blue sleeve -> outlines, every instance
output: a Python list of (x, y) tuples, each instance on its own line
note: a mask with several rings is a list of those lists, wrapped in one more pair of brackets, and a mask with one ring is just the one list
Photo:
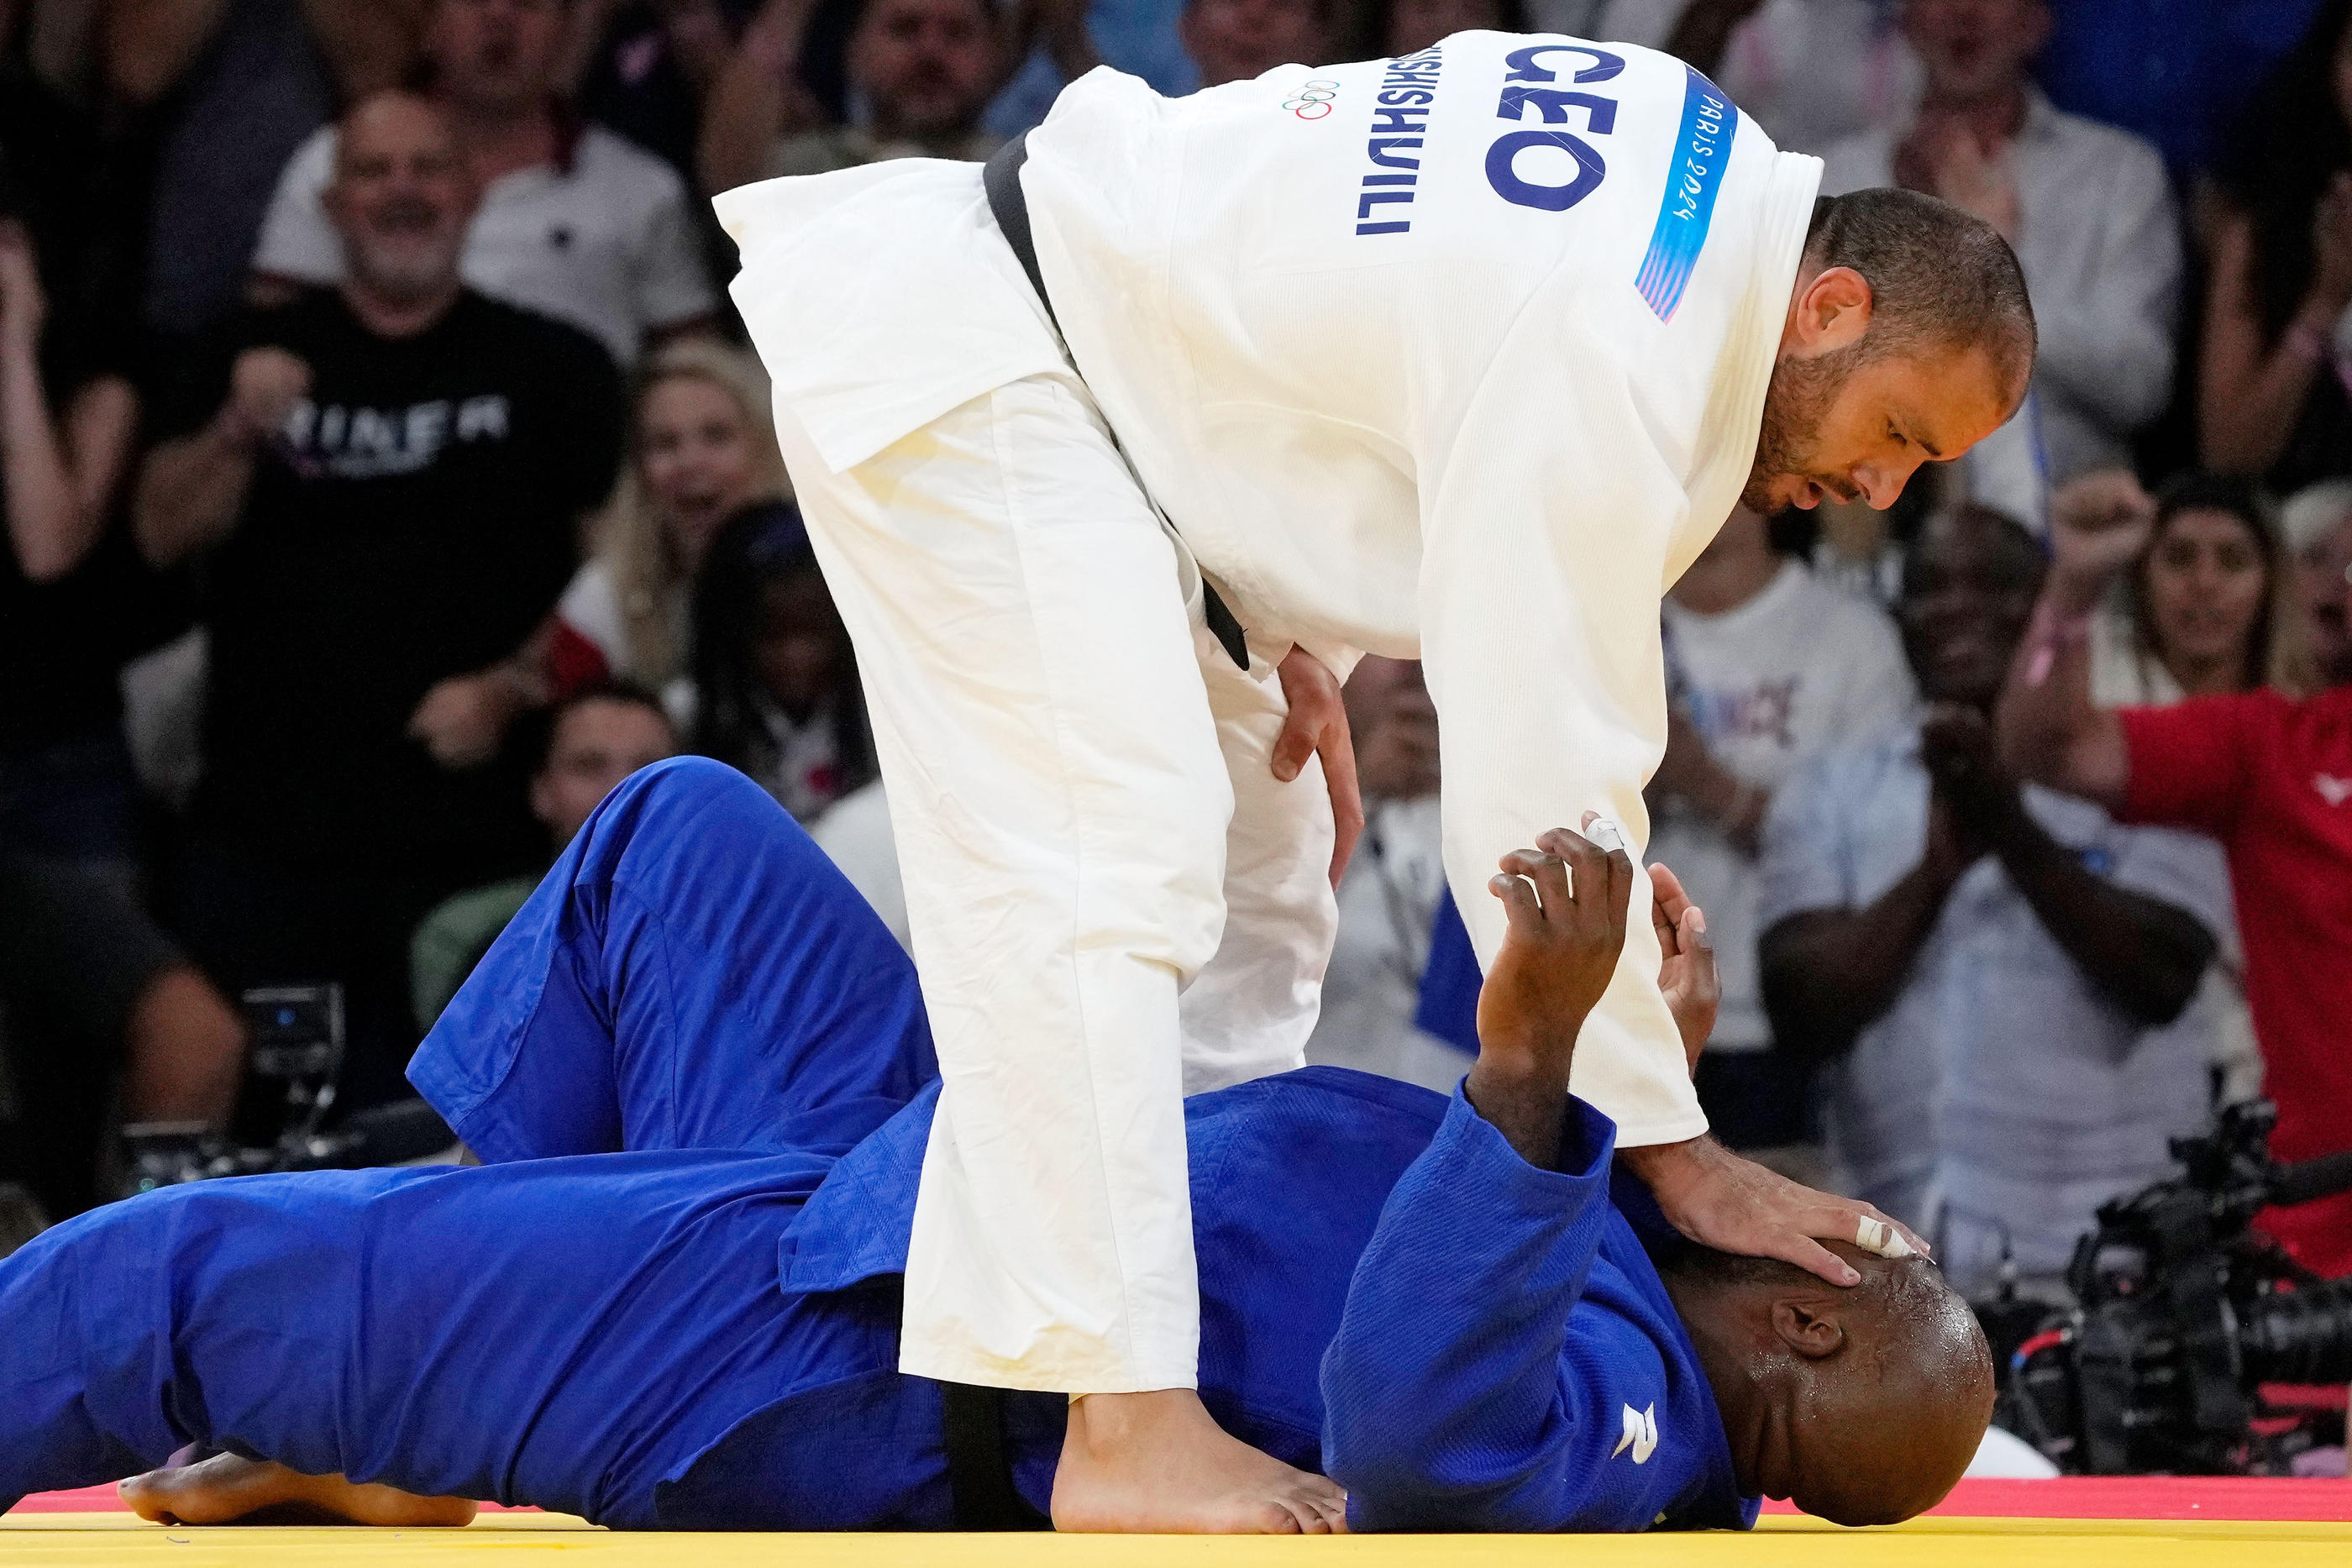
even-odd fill
[(1608, 1198), (1614, 1124), (1574, 1099), (1560, 1173), (1528, 1166), (1458, 1092), (1436, 1138), (1396, 1186), (1356, 1270), (1340, 1325), (1322, 1364), (1326, 1472), (1348, 1490), (1351, 1529), (1518, 1531), (1643, 1529), (1689, 1484), (1675, 1460), (1639, 1469), (1624, 1453), (1622, 1411), (1654, 1410), (1672, 1384), (1667, 1363), (1682, 1360), (1668, 1326), (1612, 1269), (1610, 1310), (1580, 1308), (1615, 1218)]
[(1484, 978), (1468, 933), (1449, 889), (1442, 894), (1433, 919), (1430, 951), (1420, 987), (1414, 1022), (1418, 1029), (1475, 1057), (1477, 1051), (1476, 1007)]

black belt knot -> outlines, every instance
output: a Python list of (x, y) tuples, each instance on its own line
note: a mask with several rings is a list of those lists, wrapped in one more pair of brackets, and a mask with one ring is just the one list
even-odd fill
[(956, 1530), (970, 1531), (1051, 1531), (1051, 1520), (1030, 1506), (1014, 1487), (1005, 1427), (1005, 1391), (941, 1381), (943, 1433)]

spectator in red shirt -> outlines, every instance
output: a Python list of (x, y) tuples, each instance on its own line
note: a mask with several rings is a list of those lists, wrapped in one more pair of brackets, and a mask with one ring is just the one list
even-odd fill
[[(2315, 694), (2298, 699), (2270, 689), (2201, 697), (2165, 708), (2098, 709), (2090, 698), (2089, 625), (2110, 581), (2137, 557), (2153, 522), (2154, 505), (2128, 475), (2107, 471), (2076, 481), (2053, 502), (2056, 557), (2031, 632), (2011, 669), (1999, 719), (2004, 759), (2018, 772), (2106, 805), (2121, 821), (2177, 825), (2213, 834), (2228, 851), (2245, 951), (2245, 988), (2266, 1064), (2266, 1091), (2280, 1107), (2272, 1149), (2279, 1159), (2304, 1159), (2352, 1147), (2352, 517), (2342, 518), (2299, 551), (2294, 606), (2306, 617)], [(2332, 1276), (2352, 1273), (2352, 1193), (2269, 1213), (2264, 1224), (2308, 1266)]]

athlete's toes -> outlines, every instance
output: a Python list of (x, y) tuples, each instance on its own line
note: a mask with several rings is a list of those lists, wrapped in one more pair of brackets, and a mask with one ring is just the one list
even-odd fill
[(169, 1470), (156, 1470), (126, 1479), (118, 1483), (118, 1494), (135, 1515), (148, 1521), (168, 1525), (181, 1522), (171, 1508), (172, 1493), (167, 1479), (176, 1472)]
[(1256, 1505), (1248, 1511), (1251, 1521), (1244, 1527), (1247, 1533), (1292, 1534), (1309, 1532), (1304, 1518), (1310, 1512), (1303, 1504), (1286, 1500), (1273, 1500)]
[(192, 1465), (158, 1469), (119, 1483), (118, 1493), (139, 1517), (163, 1523), (205, 1524), (234, 1519), (293, 1495), (293, 1474), (272, 1463), (223, 1453)]

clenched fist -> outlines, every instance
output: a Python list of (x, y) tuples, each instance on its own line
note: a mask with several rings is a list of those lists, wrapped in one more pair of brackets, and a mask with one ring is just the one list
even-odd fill
[(230, 395), (220, 414), (226, 433), (241, 443), (257, 444), (281, 429), (295, 404), (309, 393), (312, 376), (307, 362), (287, 350), (273, 347), (258, 347), (240, 353), (232, 369)]
[(2074, 610), (2085, 610), (2095, 604), (2109, 580), (2136, 559), (2146, 545), (2153, 525), (2156, 506), (2132, 474), (2120, 468), (2087, 473), (2058, 490), (2052, 502), (2054, 584)]

